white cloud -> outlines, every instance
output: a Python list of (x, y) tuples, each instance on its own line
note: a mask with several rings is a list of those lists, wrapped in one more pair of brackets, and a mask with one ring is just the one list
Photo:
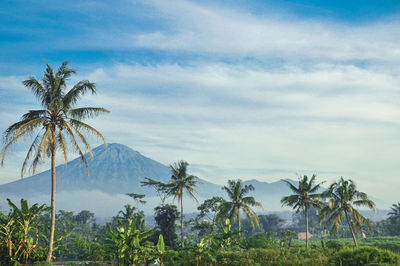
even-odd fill
[(317, 19), (301, 20), (296, 17), (273, 13), (277, 10), (265, 11), (263, 16), (253, 14), (221, 5), (208, 6), (188, 1), (175, 1), (173, 5), (162, 1), (149, 1), (159, 12), (159, 16), (165, 20), (170, 27), (165, 30), (132, 35), (135, 45), (141, 47), (165, 50), (187, 51), (199, 53), (203, 52), (224, 55), (258, 56), (264, 58), (273, 56), (286, 59), (309, 60), (357, 60), (398, 61), (400, 57), (400, 50), (397, 44), (400, 40), (399, 20), (389, 20), (368, 24), (352, 25), (336, 22), (328, 22)]
[[(91, 104), (105, 106), (113, 112), (95, 123), (111, 140), (124, 143), (152, 158), (167, 164), (179, 159), (185, 159), (194, 164), (198, 174), (206, 174), (205, 178), (221, 184), (229, 178), (266, 178), (273, 181), (283, 177), (293, 177), (295, 173), (310, 172), (321, 173), (321, 177), (333, 180), (342, 175), (356, 179), (362, 188), (373, 189), (366, 185), (384, 174), (388, 184), (396, 185), (396, 165), (398, 138), (400, 114), (396, 102), (400, 80), (394, 74), (350, 65), (318, 65), (312, 68), (303, 69), (299, 66), (289, 66), (282, 69), (266, 70), (248, 66), (208, 63), (203, 62), (185, 66), (162, 64), (153, 66), (133, 65), (120, 65), (96, 71), (89, 75), (90, 79), (97, 80), (103, 92), (98, 97), (89, 99)], [(374, 195), (388, 198), (387, 193), (373, 191)], [(114, 81), (118, 81), (118, 90), (113, 90)], [(214, 172), (212, 166), (219, 168)], [(396, 198), (393, 192), (391, 199)]]

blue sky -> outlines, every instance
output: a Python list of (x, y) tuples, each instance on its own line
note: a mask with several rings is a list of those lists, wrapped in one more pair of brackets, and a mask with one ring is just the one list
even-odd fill
[[(397, 200), (400, 116), (399, 101), (400, 79), (400, 1), (243, 1), (149, 1), (1, 1), (0, 6), (0, 131), (4, 130), (26, 110), (39, 108), (37, 104), (20, 82), (30, 75), (41, 77), (44, 67), (43, 55), (54, 67), (67, 59), (79, 73), (70, 84), (85, 78), (97, 83), (99, 91), (97, 96), (84, 99), (82, 105), (104, 106), (112, 111), (109, 115), (90, 121), (106, 135), (107, 141), (123, 143), (166, 165), (182, 158), (190, 162), (194, 174), (221, 184), (230, 178), (257, 179), (271, 182), (283, 178), (296, 178), (296, 174), (316, 173), (321, 179), (331, 181), (343, 176), (353, 178), (361, 189), (391, 203)], [(25, 145), (15, 149), (0, 172), (0, 184), (17, 179)]]

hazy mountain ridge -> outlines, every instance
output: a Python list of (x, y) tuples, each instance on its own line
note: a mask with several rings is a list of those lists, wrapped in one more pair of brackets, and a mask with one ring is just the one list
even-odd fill
[[(146, 198), (150, 201), (143, 208), (151, 212), (158, 201), (154, 188), (140, 186), (145, 177), (149, 177), (159, 181), (166, 182), (170, 179), (171, 173), (168, 167), (143, 155), (124, 145), (116, 143), (111, 143), (106, 146), (102, 145), (93, 149), (94, 159), (90, 160), (87, 153), (90, 176), (82, 161), (78, 158), (71, 161), (67, 165), (61, 165), (56, 168), (57, 203), (60, 207), (78, 211), (84, 208), (114, 216), (116, 211), (122, 209), (125, 204), (134, 202), (123, 194), (130, 192), (146, 194)], [(6, 184), (0, 186), (0, 192), (3, 196), (15, 198), (25, 198), (46, 203), (50, 197), (50, 170), (33, 176)], [(243, 181), (245, 185), (252, 185), (256, 188), (250, 194), (263, 204), (265, 211), (285, 211), (290, 209), (281, 207), (280, 199), (291, 193), (287, 184), (283, 180), (269, 183), (254, 179)], [(227, 197), (221, 186), (200, 178), (196, 194), (200, 203), (205, 199), (214, 196)], [(194, 201), (186, 200), (185, 207), (190, 211), (196, 211), (197, 205)], [(298, 181), (287, 179), (296, 186)]]

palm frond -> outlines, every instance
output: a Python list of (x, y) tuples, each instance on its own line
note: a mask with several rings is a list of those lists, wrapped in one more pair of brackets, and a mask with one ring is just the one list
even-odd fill
[(66, 108), (70, 108), (70, 107), (75, 105), (79, 99), (87, 93), (90, 92), (93, 94), (96, 94), (96, 88), (95, 84), (86, 80), (77, 83), (63, 98), (63, 103)]
[(76, 140), (73, 130), (70, 127), (68, 122), (65, 127), (65, 131), (66, 130), (68, 134), (73, 147), (75, 151), (79, 153), (81, 159), (84, 163), (86, 167), (89, 176), (89, 169), (87, 161)]
[(286, 180), (282, 179), (280, 180), (282, 181), (289, 185), (289, 188), (295, 193), (299, 193), (298, 187), (297, 189), (291, 182), (290, 182)]
[(85, 119), (97, 117), (99, 114), (104, 113), (109, 113), (109, 110), (99, 107), (82, 107), (80, 108), (76, 108), (69, 111), (71, 118), (79, 120), (85, 120)]

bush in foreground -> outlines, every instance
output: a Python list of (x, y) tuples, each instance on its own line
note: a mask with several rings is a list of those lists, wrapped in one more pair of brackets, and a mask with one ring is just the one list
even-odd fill
[(389, 251), (376, 248), (372, 247), (362, 247), (358, 248), (346, 249), (338, 252), (330, 258), (329, 262), (336, 265), (362, 265), (375, 264), (379, 264), (400, 265), (400, 256), (397, 255)]

